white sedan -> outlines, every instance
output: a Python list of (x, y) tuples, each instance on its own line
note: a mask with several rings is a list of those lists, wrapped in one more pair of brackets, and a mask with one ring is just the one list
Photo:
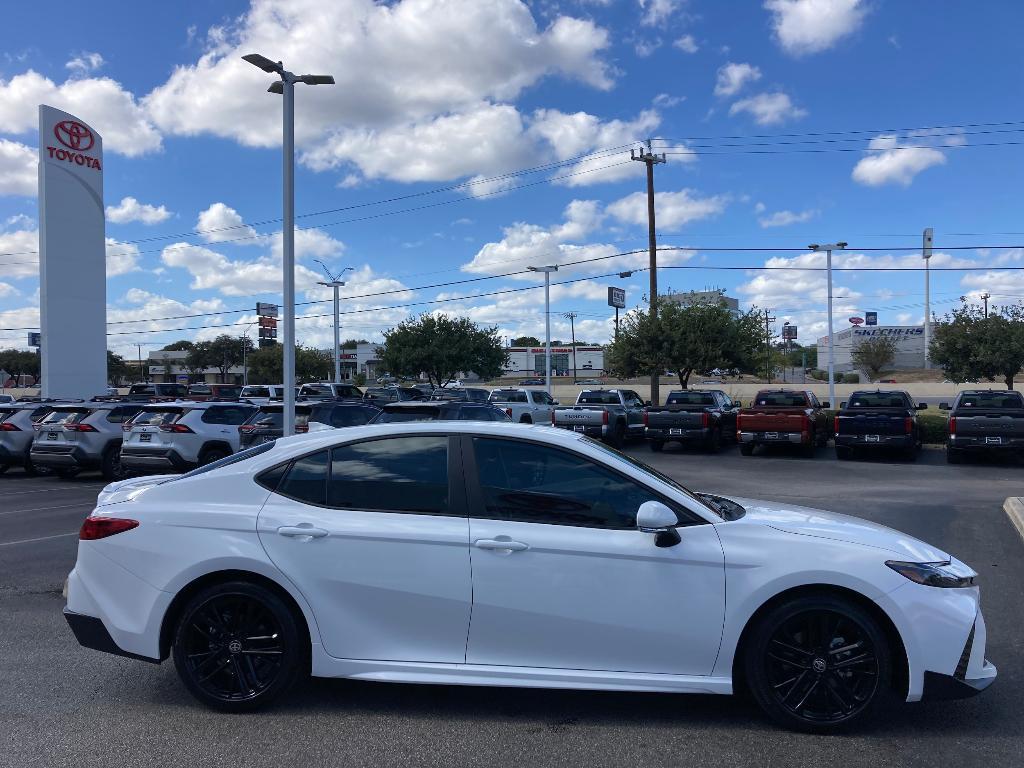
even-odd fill
[(69, 577), (66, 616), (81, 645), (156, 663), (172, 655), (185, 686), (203, 703), (230, 711), (254, 709), (278, 697), (302, 674), (394, 682), (726, 694), (747, 689), (770, 716), (789, 727), (823, 731), (863, 718), (882, 698), (960, 697), (980, 692), (995, 680), (996, 668), (985, 659), (986, 633), (974, 571), (945, 552), (892, 530), (858, 519), (811, 509), (692, 493), (655, 470), (596, 442), (563, 430), (502, 423), (443, 422), (374, 425), (300, 435), (259, 446), (181, 476), (129, 480), (107, 486), (81, 530), (77, 562)]

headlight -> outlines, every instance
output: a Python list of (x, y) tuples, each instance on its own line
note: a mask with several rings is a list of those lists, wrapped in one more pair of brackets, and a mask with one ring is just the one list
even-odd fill
[(976, 574), (964, 565), (960, 564), (954, 564), (948, 561), (925, 563), (920, 563), (897, 561), (886, 561), (886, 565), (913, 582), (927, 586), (943, 588), (963, 588), (973, 586)]

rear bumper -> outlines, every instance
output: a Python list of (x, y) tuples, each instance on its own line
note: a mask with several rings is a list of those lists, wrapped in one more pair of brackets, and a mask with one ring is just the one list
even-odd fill
[(62, 468), (71, 467), (94, 467), (100, 465), (100, 458), (91, 456), (80, 446), (57, 446), (39, 445), (34, 442), (30, 452), (31, 461), (35, 464), (46, 467)]
[(169, 468), (181, 471), (196, 467), (197, 463), (187, 461), (175, 450), (171, 448), (145, 448), (130, 446), (124, 446), (121, 451), (121, 462), (124, 467), (137, 470), (164, 470)]
[(63, 608), (63, 614), (80, 645), (86, 648), (156, 664), (160, 664), (160, 660), (129, 652), (119, 647), (113, 639), (102, 620), (96, 617), (82, 614)]
[(911, 434), (869, 436), (878, 438), (869, 440), (867, 435), (840, 434), (834, 436), (835, 447), (876, 448), (880, 447), (901, 448), (913, 448), (916, 444), (915, 437)]
[(605, 437), (608, 433), (609, 425), (591, 425), (554, 423), (554, 427), (576, 432), (587, 436), (596, 437)]
[(669, 442), (676, 441), (683, 443), (696, 442), (707, 442), (713, 433), (710, 427), (694, 428), (652, 427), (647, 427), (643, 435), (649, 440)]
[[(998, 436), (994, 435), (984, 436), (969, 436), (955, 435), (948, 440), (947, 447), (964, 450), (991, 451), (1024, 451), (1024, 437)], [(998, 437), (1001, 442), (995, 443), (986, 441)]]
[(742, 431), (738, 433), (738, 439), (740, 443), (751, 444), (794, 444), (798, 445), (810, 442), (810, 433), (802, 432), (752, 432)]

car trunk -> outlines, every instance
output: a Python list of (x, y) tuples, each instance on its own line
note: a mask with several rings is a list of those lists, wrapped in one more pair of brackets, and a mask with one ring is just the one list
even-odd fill
[(84, 408), (62, 409), (53, 411), (39, 423), (37, 439), (40, 445), (56, 448), (61, 447), (72, 447), (78, 444), (80, 435), (76, 427), (92, 413), (92, 409)]
[(185, 413), (186, 409), (178, 407), (149, 408), (139, 412), (125, 427), (129, 430), (123, 445), (129, 448), (166, 448), (173, 444), (174, 434), (171, 430), (174, 424)]

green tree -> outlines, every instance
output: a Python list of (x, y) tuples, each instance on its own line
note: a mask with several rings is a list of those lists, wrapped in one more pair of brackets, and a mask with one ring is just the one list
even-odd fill
[(123, 357), (107, 349), (107, 378), (109, 383), (114, 386), (119, 386), (122, 381), (129, 376), (132, 370), (131, 368)]
[(606, 349), (606, 366), (615, 376), (628, 377), (671, 369), (677, 372), (681, 387), (685, 389), (692, 373), (719, 368), (751, 369), (755, 364), (756, 356), (764, 349), (763, 327), (758, 316), (753, 310), (738, 317), (722, 303), (704, 302), (683, 306), (663, 298), (659, 300), (657, 319), (652, 319), (648, 311), (633, 310), (621, 320), (618, 338)]
[(273, 344), (268, 346), (257, 349), (247, 356), (247, 376), (249, 384), (278, 384), (282, 382), (283, 375), (282, 370), (282, 346), (278, 344)]
[(521, 336), (512, 338), (511, 345), (515, 347), (536, 347), (542, 344), (540, 340), (532, 336)]
[(226, 383), (228, 370), (241, 364), (243, 359), (243, 344), (246, 350), (246, 357), (253, 348), (253, 343), (248, 337), (240, 338), (223, 334), (210, 341), (196, 342), (188, 352), (185, 362), (185, 367), (191, 371), (199, 371), (209, 368), (213, 368), (219, 371), (221, 381)]
[[(250, 384), (280, 384), (283, 380), (283, 347), (278, 343), (252, 351), (247, 357), (248, 380)], [(295, 360), (296, 382), (301, 383), (328, 380), (333, 376), (333, 358), (329, 352), (297, 345), (295, 351)]]
[(969, 303), (965, 299), (960, 307), (945, 316), (944, 321), (934, 326), (934, 336), (929, 349), (930, 359), (941, 366), (947, 377), (957, 383), (982, 379), (993, 381), (1000, 377), (1008, 389), (1013, 389), (1015, 379), (1024, 364), (1024, 305), (1010, 305), (993, 307), (987, 318), (981, 306)]
[(333, 376), (333, 356), (329, 351), (297, 346), (295, 356), (296, 380), (300, 383), (331, 380)]
[(38, 378), (40, 371), (40, 362), (38, 354), (33, 351), (13, 349), (0, 350), (0, 370), (4, 370), (13, 377), (26, 375)]
[(892, 338), (884, 336), (875, 336), (861, 341), (853, 350), (851, 356), (853, 362), (856, 366), (867, 369), (872, 378), (877, 378), (883, 368), (892, 364), (895, 359), (897, 348), (896, 342)]
[(350, 339), (343, 341), (340, 345), (342, 349), (356, 349), (359, 344), (368, 344), (370, 341), (363, 339)]
[(163, 347), (161, 351), (188, 351), (192, 349), (194, 345), (193, 342), (186, 340), (178, 340)]
[(396, 375), (414, 377), (426, 372), (431, 384), (441, 386), (451, 381), (461, 372), (472, 372), (485, 379), (493, 378), (501, 374), (509, 358), (495, 327), (481, 328), (467, 318), (453, 318), (443, 314), (425, 314), (417, 318), (411, 318), (384, 333), (386, 347), (383, 356), (383, 368)]

